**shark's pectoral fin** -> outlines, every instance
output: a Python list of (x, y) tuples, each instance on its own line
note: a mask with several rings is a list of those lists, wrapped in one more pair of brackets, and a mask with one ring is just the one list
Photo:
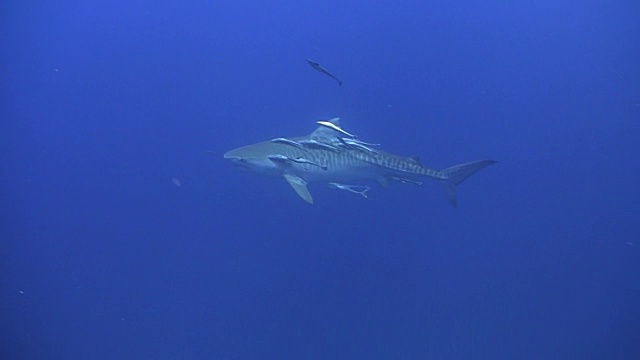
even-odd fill
[(282, 175), (285, 179), (298, 195), (309, 204), (313, 204), (313, 199), (307, 188), (307, 182), (301, 178), (297, 176), (289, 174)]
[(385, 176), (382, 176), (376, 179), (376, 180), (378, 184), (384, 188), (387, 188), (389, 185), (389, 177)]

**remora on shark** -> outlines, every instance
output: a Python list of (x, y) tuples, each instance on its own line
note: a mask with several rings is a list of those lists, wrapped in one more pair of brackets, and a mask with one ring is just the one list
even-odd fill
[(443, 182), (451, 206), (457, 207), (456, 187), (471, 175), (496, 162), (492, 160), (483, 160), (457, 165), (438, 171), (424, 166), (417, 157), (404, 157), (381, 151), (378, 145), (361, 141), (340, 127), (339, 117), (326, 121), (318, 121), (319, 127), (308, 136), (286, 138), (282, 137), (263, 142), (234, 149), (224, 154), (224, 158), (231, 160), (237, 166), (258, 174), (283, 177), (301, 198), (312, 205), (313, 199), (307, 188), (309, 182), (319, 182), (328, 184), (331, 188), (349, 191), (366, 197), (369, 187), (360, 185), (349, 185), (349, 183), (374, 180), (385, 186), (392, 180), (421, 184), (424, 179), (433, 179)]

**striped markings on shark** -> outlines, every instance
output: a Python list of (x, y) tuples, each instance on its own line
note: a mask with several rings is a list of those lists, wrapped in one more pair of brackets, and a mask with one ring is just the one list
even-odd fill
[(236, 166), (255, 173), (271, 176), (279, 176), (285, 179), (298, 195), (312, 205), (313, 199), (307, 188), (307, 184), (311, 182), (325, 183), (332, 188), (358, 194), (366, 198), (369, 187), (364, 185), (349, 185), (361, 181), (375, 181), (385, 187), (391, 180), (421, 185), (424, 179), (434, 179), (443, 182), (448, 199), (452, 206), (457, 207), (456, 187), (476, 172), (494, 163), (494, 160), (483, 160), (457, 165), (441, 170), (434, 170), (423, 165), (417, 157), (403, 157), (380, 150), (380, 145), (361, 141), (354, 135), (341, 128), (339, 117), (328, 120), (318, 121), (319, 127), (307, 136), (286, 138), (281, 137), (231, 150), (224, 154), (224, 158), (231, 160)]

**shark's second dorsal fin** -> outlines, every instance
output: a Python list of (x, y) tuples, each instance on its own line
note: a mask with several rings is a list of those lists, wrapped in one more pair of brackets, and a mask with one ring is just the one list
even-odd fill
[(419, 156), (417, 155), (413, 155), (415, 156), (411, 156), (410, 159), (411, 159), (416, 163), (420, 165), (422, 165), (422, 161), (421, 163)]

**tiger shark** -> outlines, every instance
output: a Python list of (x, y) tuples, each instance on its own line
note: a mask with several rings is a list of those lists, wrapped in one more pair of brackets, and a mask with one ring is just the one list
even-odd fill
[(482, 160), (457, 165), (441, 170), (434, 170), (423, 165), (417, 157), (404, 157), (379, 150), (379, 144), (364, 143), (354, 135), (341, 128), (339, 117), (324, 121), (318, 121), (319, 126), (310, 135), (299, 137), (281, 137), (231, 150), (224, 154), (224, 158), (232, 161), (236, 166), (254, 173), (284, 178), (301, 199), (313, 205), (313, 199), (306, 185), (312, 182), (325, 183), (331, 188), (359, 194), (366, 198), (369, 187), (365, 185), (352, 185), (352, 183), (375, 181), (386, 187), (391, 180), (421, 185), (424, 179), (433, 179), (443, 183), (449, 201), (453, 208), (457, 206), (456, 187), (470, 176), (495, 162), (494, 160)]

